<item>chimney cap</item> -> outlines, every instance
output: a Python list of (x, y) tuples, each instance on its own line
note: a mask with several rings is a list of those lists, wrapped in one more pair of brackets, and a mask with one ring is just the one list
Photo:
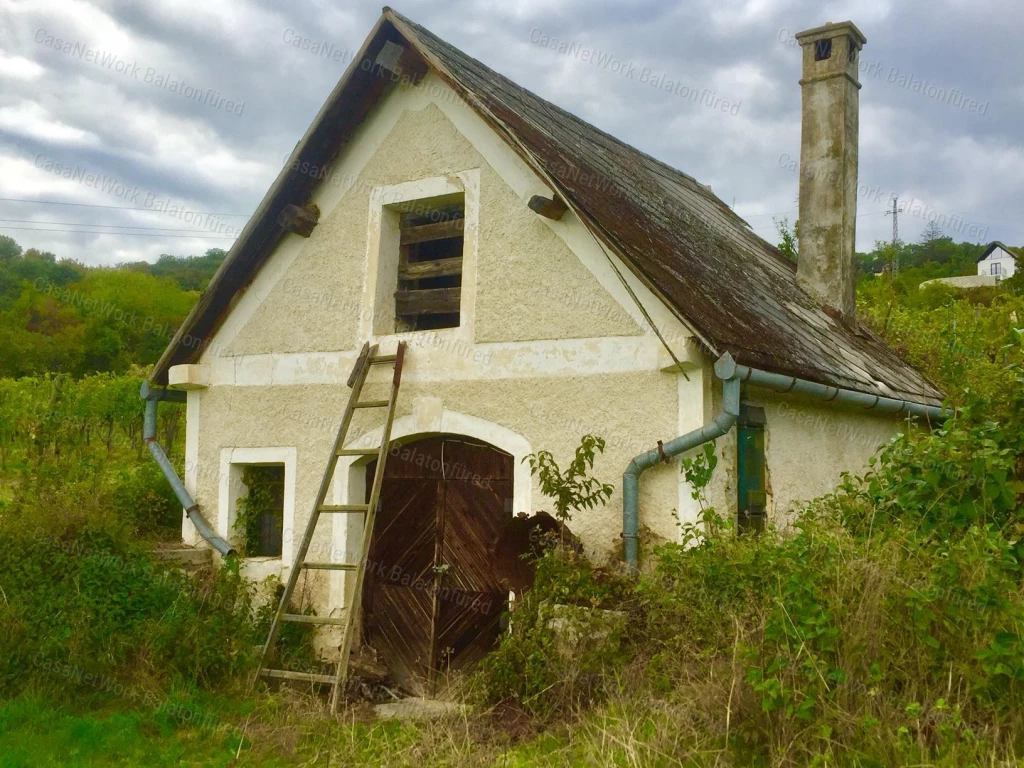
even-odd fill
[(796, 33), (795, 38), (801, 46), (811, 44), (824, 39), (833, 39), (845, 34), (854, 39), (860, 48), (867, 43), (866, 38), (852, 21), (843, 21), (836, 23), (829, 22), (821, 26)]

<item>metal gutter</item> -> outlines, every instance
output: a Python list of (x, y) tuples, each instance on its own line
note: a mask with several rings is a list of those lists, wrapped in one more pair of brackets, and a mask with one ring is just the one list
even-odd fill
[(631, 461), (623, 475), (623, 521), (624, 559), (629, 570), (636, 572), (639, 552), (639, 479), (641, 474), (652, 466), (727, 434), (739, 418), (741, 385), (745, 382), (781, 393), (797, 393), (811, 396), (824, 401), (842, 403), (893, 415), (905, 415), (933, 421), (941, 421), (953, 415), (953, 411), (945, 408), (848, 390), (738, 365), (727, 351), (716, 362), (714, 368), (716, 376), (723, 383), (723, 409), (712, 422), (663, 444), (659, 442), (657, 448), (638, 455)]
[(159, 401), (186, 402), (187, 393), (159, 388), (150, 388), (148, 382), (143, 382), (140, 395), (146, 402), (143, 439), (168, 482), (181, 502), (187, 516), (201, 536), (223, 556), (235, 555), (235, 549), (217, 533), (201, 513), (197, 504), (185, 487), (163, 449), (157, 441), (157, 410)]
[(716, 375), (720, 378), (737, 378), (742, 381), (780, 393), (795, 393), (808, 395), (824, 401), (842, 403), (893, 415), (906, 415), (940, 422), (953, 415), (953, 411), (940, 406), (926, 405), (905, 400), (891, 398), (845, 389), (751, 368), (737, 364), (727, 352), (715, 364)]

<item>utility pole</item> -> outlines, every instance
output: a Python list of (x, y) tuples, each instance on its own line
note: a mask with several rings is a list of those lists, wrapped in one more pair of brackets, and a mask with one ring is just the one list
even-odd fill
[(892, 200), (892, 207), (891, 211), (887, 211), (885, 215), (891, 215), (893, 224), (892, 237), (891, 241), (893, 253), (892, 274), (897, 274), (899, 270), (898, 257), (898, 248), (897, 244), (899, 239), (898, 228), (898, 214), (900, 211), (898, 207), (898, 196), (894, 194)]

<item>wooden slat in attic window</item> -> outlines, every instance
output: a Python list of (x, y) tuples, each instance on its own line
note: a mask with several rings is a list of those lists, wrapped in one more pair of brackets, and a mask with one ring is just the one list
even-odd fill
[(448, 199), (442, 204), (431, 204), (427, 201), (409, 204), (410, 210), (402, 214), (400, 225), (400, 248), (398, 274), (398, 289), (395, 294), (396, 318), (396, 331), (424, 330), (457, 327), (460, 323), (461, 285), (464, 237), (464, 200), (452, 201)]
[(420, 224), (403, 228), (401, 234), (401, 245), (406, 245), (435, 240), (463, 236), (464, 219), (460, 218), (447, 221), (442, 221), (435, 223)]

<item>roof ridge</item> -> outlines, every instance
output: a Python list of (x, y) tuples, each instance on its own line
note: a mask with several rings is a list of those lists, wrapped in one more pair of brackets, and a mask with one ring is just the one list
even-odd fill
[(684, 171), (653, 155), (630, 144), (587, 120), (525, 87), (471, 55), (449, 43), (432, 31), (390, 7), (385, 6), (384, 11), (409, 26), (415, 31), (429, 36), (438, 42), (451, 48), (480, 68), (501, 79), (507, 84), (524, 92), (546, 106), (592, 130), (611, 142), (636, 154), (668, 172), (669, 177), (672, 181), (685, 180), (690, 188), (718, 207), (720, 212), (745, 228), (772, 257), (776, 259), (784, 266), (795, 272), (795, 265), (773, 244), (756, 234), (749, 223), (714, 193), (710, 187)]
[(795, 267), (709, 189), (687, 174), (628, 144), (512, 81), (388, 7), (385, 11), (294, 150), (217, 273), (153, 369), (151, 381), (165, 381), (170, 366), (199, 360), (241, 294), (276, 250), (284, 231), (276, 221), (283, 208), (307, 200), (321, 180), (297, 170), (305, 162), (321, 166), (338, 157), (364, 120), (386, 95), (391, 81), (363, 63), (374, 60), (388, 43), (403, 42), (413, 47), (493, 131), (569, 201), (595, 239), (615, 252), (632, 274), (714, 354), (742, 350), (747, 365), (886, 396), (895, 391), (903, 398), (935, 405), (943, 394), (875, 336), (857, 332), (829, 315), (795, 280)]

